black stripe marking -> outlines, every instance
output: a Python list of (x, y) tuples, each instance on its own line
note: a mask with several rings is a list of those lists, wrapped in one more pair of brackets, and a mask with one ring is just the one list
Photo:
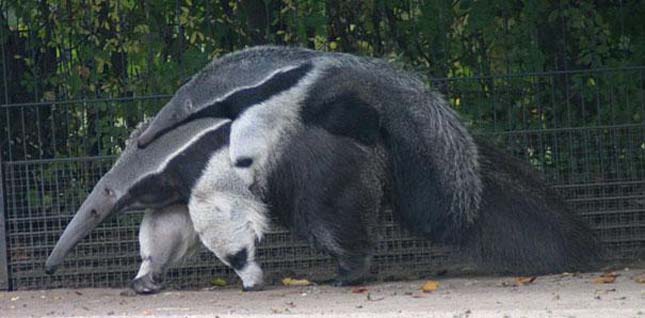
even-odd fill
[(225, 99), (214, 103), (205, 107), (188, 117), (187, 121), (206, 117), (235, 119), (241, 115), (245, 110), (257, 104), (267, 100), (293, 87), (313, 69), (312, 63), (305, 63), (295, 68), (275, 74), (261, 84), (256, 86), (240, 90), (232, 94)]
[(162, 196), (171, 188), (179, 193), (181, 201), (189, 199), (190, 192), (197, 181), (203, 173), (213, 153), (222, 148), (228, 146), (229, 142), (230, 129), (231, 123), (227, 122), (213, 130), (206, 133), (169, 161), (164, 170), (157, 174), (153, 174), (145, 177), (134, 185), (128, 192), (135, 196), (152, 192), (156, 195)]
[(202, 136), (190, 146), (171, 160), (166, 168), (169, 172), (177, 175), (181, 181), (181, 190), (190, 191), (203, 173), (213, 153), (229, 144), (229, 139), (231, 123), (228, 122), (215, 129), (207, 133)]
[[(237, 91), (221, 101), (218, 101), (204, 107), (182, 120), (180, 119), (174, 123), (172, 118), (167, 122), (160, 125), (168, 125), (158, 130), (154, 135), (148, 138), (142, 138), (143, 135), (138, 138), (138, 147), (143, 148), (162, 135), (175, 128), (197, 119), (210, 117), (211, 118), (222, 118), (234, 120), (238, 117), (247, 109), (263, 101), (265, 101), (293, 87), (313, 69), (312, 63), (304, 63), (292, 69), (276, 73), (270, 78), (258, 85)], [(153, 121), (153, 125), (147, 128), (145, 134), (157, 125)], [(173, 109), (167, 109), (161, 111), (173, 111)], [(183, 106), (172, 105), (172, 107), (184, 107)]]
[(246, 248), (242, 248), (241, 250), (236, 253), (232, 255), (227, 255), (225, 258), (226, 260), (233, 269), (237, 270), (241, 270), (246, 266), (247, 262), (248, 255), (247, 250)]
[(314, 88), (311, 94), (308, 95), (300, 114), (303, 121), (307, 126), (318, 126), (333, 134), (348, 137), (367, 145), (372, 145), (378, 142), (380, 134), (380, 116), (377, 109), (363, 100), (355, 94), (350, 92), (346, 92), (327, 98), (319, 94), (323, 89), (318, 90)]

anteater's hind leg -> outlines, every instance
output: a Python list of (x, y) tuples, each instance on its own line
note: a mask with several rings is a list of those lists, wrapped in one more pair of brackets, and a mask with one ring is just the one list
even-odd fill
[(337, 276), (333, 281), (332, 285), (337, 287), (357, 285), (365, 282), (370, 267), (372, 255), (368, 254), (369, 255), (353, 256), (348, 256), (338, 257), (338, 263)]
[(371, 233), (374, 228), (381, 204), (382, 188), (376, 183), (366, 183), (366, 180), (357, 180), (338, 195), (333, 202), (316, 202), (318, 207), (309, 210), (318, 212), (312, 215), (306, 215), (311, 219), (307, 222), (310, 230), (310, 234), (316, 244), (319, 245), (337, 259), (338, 265), (337, 276), (333, 282), (333, 286), (344, 286), (360, 284), (364, 282), (369, 271), (374, 248), (375, 237)]
[(332, 221), (327, 222), (323, 220), (319, 220), (309, 226), (308, 231), (309, 240), (314, 242), (314, 245), (324, 250), (337, 260), (337, 275), (331, 283), (335, 286), (346, 286), (360, 284), (369, 270), (371, 258), (373, 251), (373, 244), (363, 223), (358, 219), (351, 223), (336, 223)]
[(360, 283), (369, 269), (370, 261), (374, 248), (371, 228), (378, 216), (384, 191), (384, 181), (386, 180), (384, 151), (356, 143), (355, 140), (331, 134), (322, 128), (309, 127), (285, 142), (283, 153), (267, 178), (267, 193), (263, 195), (272, 208), (272, 212), (301, 237), (335, 257), (338, 261), (338, 274), (335, 285), (347, 285)]
[(158, 292), (162, 287), (159, 281), (165, 269), (180, 260), (197, 246), (199, 241), (186, 206), (182, 205), (176, 205), (162, 209), (146, 211), (141, 224), (139, 233), (140, 251), (142, 262), (138, 273), (131, 283), (131, 287), (137, 294), (153, 294)]

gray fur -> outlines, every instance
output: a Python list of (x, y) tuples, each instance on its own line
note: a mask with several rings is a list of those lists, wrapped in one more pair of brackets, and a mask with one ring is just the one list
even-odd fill
[(148, 120), (141, 123), (135, 128), (126, 142), (126, 147), (112, 167), (101, 180), (113, 187), (115, 191), (124, 192), (145, 177), (163, 170), (168, 161), (176, 157), (180, 152), (182, 147), (190, 144), (191, 140), (195, 139), (198, 134), (209, 129), (213, 129), (223, 122), (220, 120), (201, 120), (193, 122), (189, 125), (185, 125), (178, 127), (171, 133), (164, 135), (163, 139), (150, 145), (149, 149), (145, 151), (139, 151), (135, 141), (146, 128), (151, 124)]
[[(307, 129), (299, 116), (304, 110), (311, 106), (302, 101), (313, 93), (332, 98), (345, 91), (355, 94), (378, 111), (382, 129), (394, 136), (408, 136), (386, 144), (386, 149), (393, 159), (394, 190), (397, 194), (400, 209), (407, 223), (425, 233), (432, 232), (429, 228), (438, 220), (448, 224), (445, 233), (430, 233), (438, 238), (448, 237), (472, 224), (477, 217), (482, 190), (477, 147), (454, 111), (435, 93), (429, 90), (420, 78), (400, 70), (384, 61), (347, 54), (319, 52), (305, 49), (267, 46), (253, 48), (227, 55), (212, 62), (180, 89), (171, 100), (159, 113), (139, 140), (142, 147), (165, 131), (186, 120), (244, 87), (258, 86), (276, 73), (306, 63), (314, 65), (311, 72), (290, 89), (257, 104), (235, 117), (230, 149), (233, 162), (241, 158), (253, 158), (253, 167), (237, 170), (247, 183), (262, 182), (257, 176), (267, 176), (278, 163), (282, 145), (299, 134), (298, 130)], [(408, 175), (423, 174), (427, 169), (434, 180), (415, 181), (408, 179)], [(410, 157), (408, 148), (418, 152)], [(398, 143), (405, 149), (399, 150)]]
[[(570, 248), (594, 244), (588, 235), (582, 235), (585, 225), (569, 213), (558, 197), (544, 196), (546, 185), (532, 174), (509, 171), (502, 165), (511, 161), (506, 154), (489, 152), (485, 158), (479, 152), (487, 147), (475, 142), (456, 114), (438, 94), (429, 90), (420, 78), (379, 60), (338, 53), (326, 53), (297, 48), (257, 47), (227, 55), (213, 62), (179, 90), (138, 139), (139, 147), (145, 147), (156, 138), (184, 123), (203, 117), (221, 117), (233, 120), (229, 150), (231, 163), (242, 163), (234, 169), (248, 186), (256, 190), (274, 206), (298, 207), (293, 211), (272, 213), (292, 213), (283, 219), (294, 221), (291, 228), (323, 245), (344, 263), (343, 255), (352, 241), (360, 242), (349, 248), (361, 258), (350, 259), (354, 270), (365, 262), (369, 241), (362, 233), (362, 227), (347, 225), (355, 220), (340, 220), (326, 201), (315, 199), (330, 192), (347, 190), (341, 186), (331, 191), (320, 185), (351, 183), (343, 175), (349, 172), (333, 165), (347, 165), (357, 146), (367, 150), (366, 161), (381, 157), (385, 162), (385, 171), (375, 171), (375, 175), (384, 175), (398, 219), (409, 228), (436, 241), (458, 242), (483, 264), (492, 264), (501, 271), (520, 273), (541, 273), (580, 267), (592, 254), (589, 248)], [(522, 227), (530, 218), (533, 223), (545, 224), (550, 231), (536, 229), (532, 234), (508, 230)], [(503, 195), (503, 189), (525, 189), (511, 199)], [(338, 196), (334, 203), (341, 207), (355, 204), (351, 200)], [(307, 199), (290, 203), (287, 194), (297, 192)], [(374, 185), (363, 184), (358, 193), (367, 195)], [(298, 209), (306, 209), (312, 214), (327, 216), (317, 219)], [(330, 145), (340, 146), (344, 151), (335, 151)], [(540, 201), (541, 197), (549, 197), (552, 203)], [(282, 177), (282, 185), (270, 186)], [(315, 174), (319, 179), (312, 181), (307, 178)], [(514, 180), (515, 186), (508, 184), (508, 180)], [(352, 142), (343, 144), (344, 137)]]

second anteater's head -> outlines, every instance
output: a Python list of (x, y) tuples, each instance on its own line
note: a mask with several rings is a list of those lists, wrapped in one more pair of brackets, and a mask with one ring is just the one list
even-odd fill
[[(268, 100), (277, 95), (290, 89), (298, 84), (304, 77), (312, 71), (314, 66), (310, 60), (316, 51), (304, 50), (273, 48), (269, 50), (256, 49), (238, 52), (221, 58), (208, 66), (180, 88), (171, 99), (159, 112), (148, 127), (137, 137), (138, 147), (145, 148), (157, 138), (179, 126), (196, 119), (205, 118), (217, 118), (234, 120), (248, 108)], [(298, 52), (302, 54), (293, 59), (288, 52)]]
[(123, 211), (150, 208), (160, 208), (179, 203), (187, 203), (190, 191), (214, 152), (228, 145), (228, 136), (230, 132), (230, 122), (210, 119), (202, 119), (176, 128), (143, 149), (138, 148), (135, 141), (146, 125), (140, 126), (131, 136), (123, 152), (114, 165), (98, 182), (82, 204), (56, 244), (46, 263), (46, 272), (53, 273), (73, 247), (109, 216)]

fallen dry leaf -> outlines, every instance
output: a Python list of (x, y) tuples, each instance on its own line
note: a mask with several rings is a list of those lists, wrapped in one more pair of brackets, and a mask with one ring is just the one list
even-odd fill
[(279, 314), (283, 312), (283, 310), (279, 308), (274, 307), (270, 309), (272, 310), (271, 311), (275, 314)]
[(291, 278), (287, 277), (289, 278), (285, 278), (282, 280), (282, 284), (285, 286), (308, 286), (313, 284), (308, 280), (306, 279), (295, 279)]
[(152, 310), (151, 310), (145, 309), (147, 310), (143, 310), (142, 314), (145, 316), (149, 316), (152, 315)]
[(533, 276), (529, 277), (517, 277), (516, 276), (515, 281), (518, 286), (521, 286), (531, 284), (535, 282), (536, 278), (536, 276)]
[(439, 283), (436, 281), (429, 280), (422, 286), (421, 290), (425, 293), (436, 291), (439, 287)]
[(634, 281), (641, 284), (645, 284), (645, 274), (642, 274), (634, 277)]
[(352, 289), (352, 293), (357, 294), (361, 294), (366, 292), (369, 290), (365, 287), (357, 287)]
[(618, 274), (614, 272), (606, 272), (595, 278), (593, 281), (594, 284), (609, 284), (614, 283), (619, 274)]
[(274, 313), (287, 313), (292, 312), (288, 309), (290, 308), (286, 308), (286, 307), (282, 309), (276, 309), (280, 311), (275, 311), (274, 309)]

